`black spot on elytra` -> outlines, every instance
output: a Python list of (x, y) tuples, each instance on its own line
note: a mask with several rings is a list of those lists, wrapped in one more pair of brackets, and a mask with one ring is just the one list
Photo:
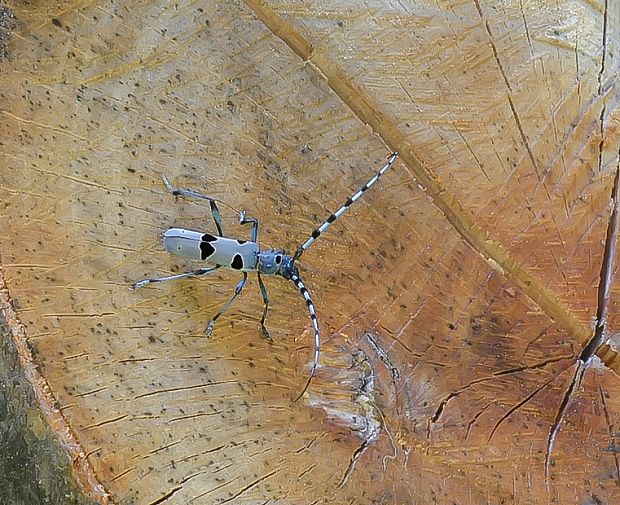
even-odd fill
[(241, 255), (239, 254), (235, 254), (231, 263), (231, 268), (235, 269), (240, 270), (243, 268), (243, 259)]
[(240, 245), (242, 245), (246, 243), (248, 241), (244, 240), (237, 239), (236, 242)]
[(275, 259), (275, 263), (279, 265), (280, 264), (282, 260), (282, 256), (280, 255), (276, 255)]
[(209, 257), (214, 254), (215, 250), (215, 249), (209, 242), (203, 241), (200, 244), (201, 256), (201, 260), (205, 260)]
[(202, 236), (202, 241), (207, 242), (214, 242), (218, 240), (218, 238), (210, 234), (207, 233)]

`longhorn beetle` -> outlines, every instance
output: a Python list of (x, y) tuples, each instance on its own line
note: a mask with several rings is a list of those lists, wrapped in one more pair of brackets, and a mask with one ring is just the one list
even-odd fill
[(196, 260), (202, 260), (213, 266), (170, 276), (145, 279), (135, 283), (134, 288), (140, 288), (148, 284), (190, 277), (196, 277), (210, 274), (223, 267), (241, 271), (244, 277), (237, 285), (232, 296), (213, 318), (209, 322), (206, 329), (207, 336), (211, 335), (216, 320), (225, 312), (240, 293), (247, 282), (247, 272), (257, 272), (258, 282), (264, 304), (263, 314), (260, 322), (263, 334), (269, 340), (270, 336), (265, 324), (269, 303), (269, 297), (261, 275), (278, 275), (294, 283), (306, 302), (314, 332), (314, 361), (304, 388), (295, 401), (303, 396), (316, 372), (318, 366), (320, 349), (320, 332), (314, 304), (308, 291), (300, 277), (295, 263), (320, 235), (369, 189), (374, 185), (396, 160), (399, 153), (395, 152), (389, 156), (385, 165), (355, 193), (334, 213), (327, 218), (296, 251), (292, 257), (280, 249), (270, 249), (261, 251), (258, 241), (259, 219), (246, 217), (245, 211), (241, 211), (239, 217), (240, 224), (252, 224), (250, 241), (228, 238), (223, 235), (221, 215), (214, 199), (190, 189), (175, 189), (164, 174), (161, 174), (164, 184), (173, 195), (208, 200), (218, 235), (180, 228), (170, 228), (163, 234), (163, 248), (170, 253)]

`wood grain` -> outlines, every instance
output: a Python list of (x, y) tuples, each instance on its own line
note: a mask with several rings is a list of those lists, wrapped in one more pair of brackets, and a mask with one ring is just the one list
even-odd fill
[[(620, 410), (613, 349), (605, 348), (606, 363), (589, 367), (568, 406), (553, 450), (549, 476), (543, 472), (548, 435), (583, 347), (592, 335), (614, 173), (618, 165), (618, 8), (593, 2), (405, 2), (119, 2), (10, 4), (19, 24), (2, 65), (1, 105), (0, 246), (4, 276), (41, 377), (84, 455), (84, 462), (113, 503), (165, 504), (208, 503), (616, 503), (620, 468), (613, 446)], [(132, 291), (129, 284), (143, 277), (191, 269), (194, 265), (163, 253), (159, 236), (170, 225), (212, 230), (208, 207), (167, 194), (158, 175), (163, 171), (175, 185), (202, 190), (220, 201), (227, 234), (244, 239), (249, 232), (236, 219), (241, 208), (261, 219), (260, 243), (292, 251), (384, 161), (392, 149), (402, 157), (385, 178), (304, 255), (301, 272), (315, 299), (325, 342), (319, 372), (306, 397), (294, 404), (311, 363), (312, 333), (302, 299), (285, 281), (269, 278), (271, 344), (260, 338), (261, 298), (254, 278), (208, 340), (204, 325), (231, 294), (238, 279), (232, 272)], [(612, 287), (609, 332), (618, 320), (617, 290)]]

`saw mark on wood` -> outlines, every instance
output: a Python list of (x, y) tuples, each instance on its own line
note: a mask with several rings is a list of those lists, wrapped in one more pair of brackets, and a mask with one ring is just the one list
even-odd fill
[(66, 135), (81, 141), (85, 143), (90, 143), (91, 139), (79, 135), (75, 133), (65, 129), (23, 118), (12, 113), (6, 110), (1, 110), (0, 113), (20, 123), (27, 124), (43, 129), (51, 131), (55, 133)]

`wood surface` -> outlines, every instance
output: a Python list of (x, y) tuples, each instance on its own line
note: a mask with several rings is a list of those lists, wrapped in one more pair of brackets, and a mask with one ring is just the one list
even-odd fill
[[(620, 466), (614, 443), (620, 421), (619, 361), (612, 344), (603, 346), (568, 396), (581, 352), (593, 334), (614, 177), (619, 164), (618, 129), (620, 86), (617, 79), (620, 7), (616, 2), (539, 0), (407, 2), (365, 1), (8, 2), (16, 21), (0, 64), (0, 250), (5, 287), (1, 304), (44, 413), (66, 446), (86, 493), (100, 503), (134, 504), (489, 503), (620, 503)], [(312, 354), (312, 333), (304, 302), (290, 282), (267, 278), (272, 303), (268, 321), (273, 343), (260, 338), (262, 302), (255, 277), (208, 338), (203, 334), (207, 321), (230, 296), (240, 276), (233, 272), (131, 290), (135, 280), (197, 267), (162, 250), (159, 237), (168, 226), (214, 230), (207, 204), (170, 196), (158, 175), (164, 172), (174, 184), (206, 192), (220, 201), (226, 233), (244, 239), (250, 231), (236, 222), (239, 209), (261, 219), (260, 244), (294, 251), (314, 227), (361, 185), (394, 149), (401, 154), (393, 169), (301, 258), (301, 273), (314, 297), (324, 338), (320, 369), (305, 398), (292, 402), (306, 381)], [(612, 284), (607, 330), (613, 335), (618, 321), (618, 289)], [(558, 433), (549, 452), (550, 431), (557, 420)]]

